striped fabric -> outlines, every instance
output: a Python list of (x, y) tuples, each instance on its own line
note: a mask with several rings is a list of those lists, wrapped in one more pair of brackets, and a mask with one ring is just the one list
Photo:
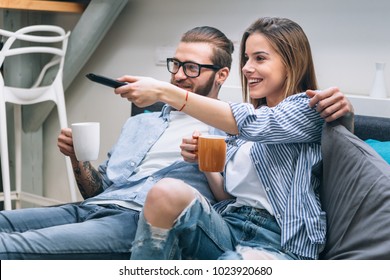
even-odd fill
[(313, 167), (321, 162), (321, 149), (320, 145), (322, 126), (324, 121), (316, 111), (308, 106), (309, 99), (304, 92), (287, 98), (277, 106), (272, 108), (264, 106), (256, 109), (250, 104), (229, 103), (231, 107), (239, 129), (239, 135), (230, 135), (227, 140), (228, 144), (227, 161), (231, 158), (241, 145), (247, 141), (255, 142), (251, 150), (251, 158), (258, 175), (265, 188), (268, 199), (272, 206), (277, 220), (282, 230), (281, 243), (284, 249), (293, 253), (304, 259), (317, 259), (319, 253), (325, 242), (326, 228), (326, 215), (321, 209), (318, 193), (319, 181), (312, 173)]

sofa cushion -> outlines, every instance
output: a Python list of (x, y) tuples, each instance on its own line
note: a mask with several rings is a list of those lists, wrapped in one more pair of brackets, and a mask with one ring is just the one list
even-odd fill
[(380, 141), (372, 139), (368, 139), (368, 140), (364, 141), (371, 146), (385, 161), (390, 164), (390, 141)]
[(142, 113), (157, 112), (161, 111), (163, 106), (164, 106), (164, 103), (160, 102), (158, 102), (156, 103), (151, 105), (143, 108), (137, 106), (133, 103), (132, 102), (131, 109), (131, 116), (134, 116)]
[(323, 168), (323, 178), (320, 193), (323, 208), (327, 213), (327, 242), (324, 250), (321, 254), (321, 259), (390, 259), (390, 166), (366, 143), (351, 133), (344, 127), (334, 122), (324, 125), (322, 140)]

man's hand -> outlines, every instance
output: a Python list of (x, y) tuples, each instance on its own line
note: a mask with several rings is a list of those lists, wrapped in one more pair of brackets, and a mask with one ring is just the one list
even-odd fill
[(73, 145), (72, 130), (69, 128), (64, 128), (60, 130), (62, 131), (58, 137), (57, 141), (57, 145), (60, 151), (66, 156), (72, 157), (70, 158), (72, 159), (76, 159), (75, 153)]
[(326, 122), (330, 122), (335, 120), (341, 117), (353, 114), (354, 110), (352, 105), (345, 95), (339, 91), (338, 87), (331, 87), (331, 88), (321, 91), (307, 90), (306, 93), (311, 99), (309, 103), (310, 108), (316, 107), (316, 110), (320, 113), (321, 117), (325, 119)]

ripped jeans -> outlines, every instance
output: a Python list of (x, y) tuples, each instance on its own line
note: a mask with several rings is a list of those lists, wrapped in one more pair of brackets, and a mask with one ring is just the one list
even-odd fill
[(282, 249), (280, 243), (280, 229), (274, 217), (264, 210), (246, 206), (237, 208), (233, 207), (220, 214), (199, 194), (177, 219), (171, 229), (164, 229), (153, 227), (145, 220), (143, 213), (141, 213), (135, 239), (132, 248), (131, 259), (147, 260), (170, 259), (243, 259), (239, 252), (235, 251), (237, 247), (242, 248), (254, 248), (275, 259), (297, 259), (297, 256)]

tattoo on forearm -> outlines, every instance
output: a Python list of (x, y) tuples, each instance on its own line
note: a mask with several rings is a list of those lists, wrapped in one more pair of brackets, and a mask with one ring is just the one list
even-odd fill
[(74, 167), (74, 172), (78, 187), (83, 198), (87, 198), (95, 196), (103, 191), (103, 184), (101, 176), (99, 172), (93, 168), (90, 162), (83, 162), (81, 169), (80, 166)]

